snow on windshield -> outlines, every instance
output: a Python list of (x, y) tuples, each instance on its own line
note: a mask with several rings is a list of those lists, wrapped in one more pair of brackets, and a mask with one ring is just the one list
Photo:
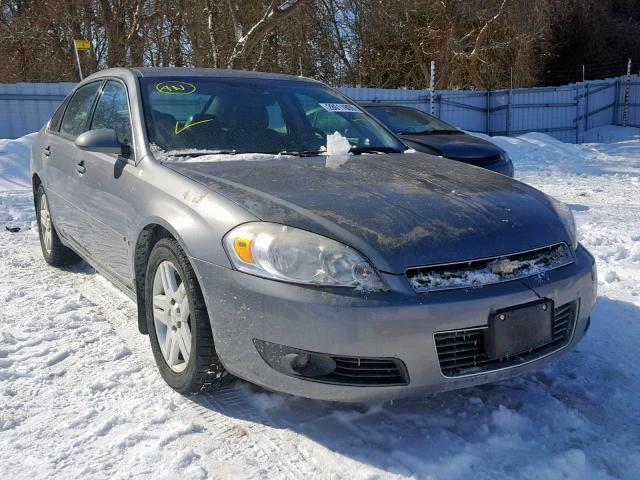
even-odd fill
[(282, 154), (254, 153), (236, 153), (232, 152), (226, 153), (214, 153), (209, 150), (191, 149), (165, 151), (156, 144), (150, 144), (151, 150), (156, 159), (162, 162), (183, 162), (187, 163), (202, 162), (250, 161), (257, 161), (274, 160), (286, 158), (292, 158), (292, 155)]

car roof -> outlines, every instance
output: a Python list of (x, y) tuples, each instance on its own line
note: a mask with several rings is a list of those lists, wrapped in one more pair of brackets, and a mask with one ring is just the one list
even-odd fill
[(91, 75), (91, 78), (122, 75), (124, 73), (132, 74), (140, 78), (153, 77), (170, 77), (174, 76), (187, 77), (213, 77), (236, 78), (248, 78), (272, 80), (291, 80), (303, 82), (321, 83), (316, 80), (309, 78), (291, 75), (271, 73), (251, 71), (228, 69), (200, 68), (172, 67), (132, 67), (130, 68), (116, 68), (106, 69)]

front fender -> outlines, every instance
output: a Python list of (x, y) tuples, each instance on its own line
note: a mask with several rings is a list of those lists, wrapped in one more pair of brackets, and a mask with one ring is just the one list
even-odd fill
[[(164, 167), (150, 158), (143, 158), (137, 167), (137, 174), (131, 189), (131, 198), (139, 207), (135, 209), (138, 214), (130, 235), (130, 259), (138, 306), (138, 326), (141, 333), (147, 333), (145, 304), (144, 299), (144, 278), (148, 256), (153, 245), (154, 238), (159, 226), (176, 239), (187, 256), (207, 263), (230, 268), (230, 263), (222, 244), (222, 239), (225, 233), (238, 224), (258, 219), (233, 202), (200, 184)], [(197, 271), (196, 262), (191, 262), (199, 281), (201, 273)]]
[[(157, 225), (168, 231), (181, 245), (187, 256), (197, 258), (221, 266), (231, 267), (222, 243), (222, 236), (239, 224), (259, 219), (234, 202), (202, 185), (178, 173), (163, 166), (147, 157), (140, 162), (138, 179), (136, 199), (140, 202), (139, 214), (130, 237), (137, 242), (143, 232), (151, 226)], [(133, 264), (136, 248), (131, 251)]]

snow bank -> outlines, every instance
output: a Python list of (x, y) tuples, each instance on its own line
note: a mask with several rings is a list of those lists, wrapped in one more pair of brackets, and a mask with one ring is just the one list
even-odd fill
[(606, 133), (611, 138), (618, 134), (620, 140), (612, 143), (594, 144), (572, 144), (564, 143), (548, 135), (537, 132), (528, 133), (517, 137), (490, 137), (481, 133), (467, 132), (492, 142), (505, 150), (513, 160), (516, 177), (528, 181), (528, 176), (533, 173), (552, 175), (598, 175), (627, 174), (637, 177), (640, 169), (640, 159), (637, 154), (640, 136), (636, 136), (636, 129), (632, 128), (612, 127), (601, 127), (601, 131)]
[(561, 142), (552, 137), (542, 133), (534, 132), (525, 134), (518, 137), (490, 137), (485, 134), (470, 132), (469, 133), (492, 142), (507, 152), (514, 162), (516, 168), (529, 168), (533, 169), (542, 168), (555, 168), (561, 165), (563, 169), (579, 160), (582, 156), (578, 146)]
[(31, 184), (29, 177), (30, 159), (31, 146), (35, 138), (36, 133), (32, 133), (15, 140), (0, 139), (0, 191), (4, 191), (19, 190), (29, 188)]
[(612, 125), (605, 126), (602, 126), (591, 129), (584, 133), (583, 139), (583, 143), (611, 143), (629, 140), (636, 138), (640, 138), (640, 129), (633, 127), (624, 127)]

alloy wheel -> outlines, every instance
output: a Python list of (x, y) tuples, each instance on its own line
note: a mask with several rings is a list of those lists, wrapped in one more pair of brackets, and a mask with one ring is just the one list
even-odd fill
[(191, 333), (189, 300), (184, 282), (174, 264), (168, 260), (164, 260), (158, 266), (154, 275), (153, 286), (153, 313), (154, 325), (159, 346), (165, 361), (172, 371), (179, 373), (185, 370), (189, 361), (191, 345)]

